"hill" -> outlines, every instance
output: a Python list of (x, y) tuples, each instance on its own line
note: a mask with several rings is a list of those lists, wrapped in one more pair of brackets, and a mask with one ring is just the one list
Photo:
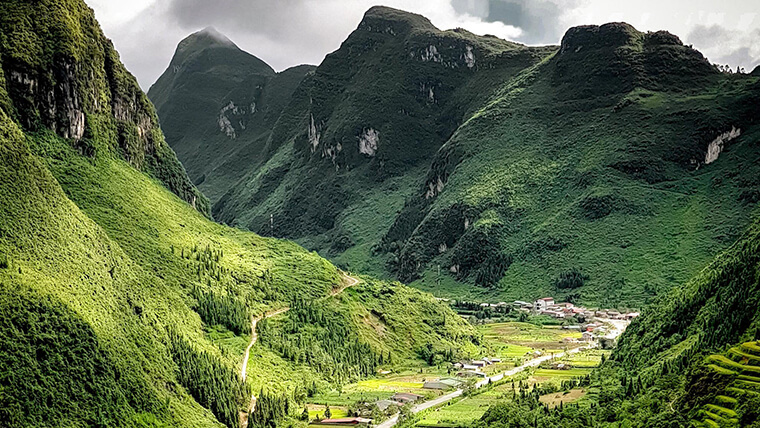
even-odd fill
[(214, 203), (243, 176), (247, 169), (255, 165), (274, 125), (301, 80), (315, 68), (311, 66), (299, 66), (277, 73), (263, 61), (241, 50), (231, 41), (213, 28), (207, 28), (189, 36), (180, 42), (167, 70), (149, 90), (148, 95), (155, 105), (168, 143), (175, 151), (193, 181)]
[[(291, 238), (329, 258), (343, 268), (395, 277), (441, 296), (487, 300), (528, 299), (549, 295), (591, 305), (638, 308), (686, 280), (737, 239), (757, 208), (758, 121), (754, 109), (760, 95), (756, 76), (722, 74), (699, 53), (665, 31), (643, 33), (624, 23), (576, 27), (567, 32), (560, 47), (528, 47), (460, 30), (439, 31), (424, 17), (378, 6), (369, 10), (355, 32), (298, 86), (267, 141), (238, 184), (212, 206), (216, 220), (269, 235)], [(580, 272), (584, 280), (571, 289), (559, 280), (568, 272)]]
[[(484, 295), (502, 299), (532, 298), (547, 294), (594, 305), (636, 307), (689, 278), (737, 238), (757, 208), (756, 193), (758, 118), (752, 106), (760, 96), (757, 78), (718, 73), (700, 54), (665, 32), (641, 33), (624, 23), (569, 29), (557, 54), (498, 88), (490, 102), (465, 123), (434, 157), (423, 181), (381, 241), (380, 250), (391, 254), (390, 268), (406, 282), (421, 277), (419, 284), (428, 290), (438, 287), (434, 266), (440, 265), (454, 278), (441, 280), (452, 288), (440, 291), (447, 294), (468, 293), (462, 282), (480, 286)], [(586, 280), (568, 289), (558, 278), (570, 271), (581, 271)]]
[(378, 243), (406, 198), (411, 197), (432, 157), (452, 134), (487, 98), (493, 87), (546, 57), (554, 49), (527, 47), (488, 36), (479, 37), (460, 29), (445, 31), (438, 30), (424, 17), (384, 7), (375, 7), (368, 11), (356, 31), (301, 84), (274, 129), (261, 167), (251, 169), (240, 183), (214, 205), (214, 216), (221, 221), (263, 233), (294, 238), (305, 245), (333, 256), (349, 251), (346, 259), (360, 259), (368, 262), (354, 267), (382, 273), (382, 264), (370, 265), (371, 248)]
[[(250, 402), (251, 392), (297, 373), (310, 374), (310, 380), (337, 385), (339, 381), (301, 361), (286, 362), (275, 372), (270, 366), (286, 361), (274, 347), (257, 346), (255, 351), (272, 357), (252, 360), (247, 369), (261, 375), (241, 381), (239, 374), (243, 353), (251, 335), (251, 318), (272, 309), (303, 300), (337, 299), (322, 311), (326, 318), (343, 317), (342, 332), (361, 346), (369, 363), (389, 354), (396, 359), (419, 359), (414, 343), (444, 343), (456, 350), (478, 341), (473, 329), (430, 295), (399, 285), (366, 280), (350, 293), (385, 295), (407, 310), (404, 325), (394, 326), (389, 318), (399, 311), (367, 297), (364, 303), (332, 294), (344, 286), (343, 274), (327, 261), (291, 242), (265, 238), (214, 223), (207, 218), (207, 203), (190, 182), (158, 127), (153, 107), (123, 66), (83, 0), (46, 1), (7, 1), (0, 5), (0, 260), (0, 417), (8, 426), (237, 427)], [(282, 383), (277, 392), (297, 408), (296, 386)], [(430, 313), (448, 314), (447, 321), (428, 328), (422, 317)], [(367, 329), (361, 318), (372, 310), (377, 329)], [(379, 336), (382, 330), (398, 331), (397, 335)], [(366, 376), (366, 371), (346, 376)]]

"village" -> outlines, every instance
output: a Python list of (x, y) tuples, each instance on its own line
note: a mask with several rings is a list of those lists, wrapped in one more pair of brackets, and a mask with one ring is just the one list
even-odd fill
[[(489, 344), (491, 355), (462, 359), (449, 363), (438, 372), (427, 374), (394, 373), (388, 370), (381, 371), (379, 375), (388, 379), (360, 382), (355, 386), (364, 398), (365, 394), (377, 397), (373, 400), (364, 400), (348, 406), (334, 406), (332, 411), (326, 401), (322, 410), (315, 405), (309, 419), (312, 426), (377, 426), (381, 428), (391, 428), (400, 418), (436, 407), (433, 414), (451, 412), (450, 407), (439, 408), (442, 403), (449, 404), (460, 397), (466, 389), (470, 391), (527, 372), (533, 374), (527, 378), (537, 384), (554, 379), (573, 379), (587, 374), (599, 361), (606, 349), (611, 349), (631, 320), (639, 316), (639, 312), (624, 312), (608, 309), (591, 309), (565, 302), (557, 302), (550, 296), (530, 302), (521, 301), (492, 303), (446, 301), (464, 318), (475, 324)], [(459, 400), (451, 408), (463, 405), (464, 400)], [(373, 392), (389, 390), (387, 394)]]

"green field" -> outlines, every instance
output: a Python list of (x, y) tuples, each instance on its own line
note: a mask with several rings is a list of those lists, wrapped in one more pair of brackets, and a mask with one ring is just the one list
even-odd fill
[(428, 426), (452, 426), (476, 420), (482, 416), (491, 404), (495, 402), (493, 397), (484, 394), (470, 397), (466, 397), (452, 403), (427, 412), (416, 425), (417, 427)]
[(534, 351), (549, 352), (556, 352), (579, 346), (578, 344), (564, 342), (564, 338), (580, 339), (582, 335), (579, 331), (564, 330), (556, 326), (540, 326), (528, 323), (514, 322), (484, 324), (476, 327), (479, 332), (483, 334), (485, 345), (494, 356), (517, 363), (521, 361)]
[[(318, 405), (311, 404), (307, 406), (309, 413), (309, 419), (312, 420), (319, 418), (324, 419), (326, 407)], [(348, 416), (348, 408), (341, 406), (334, 406), (330, 405), (331, 418), (342, 418)]]

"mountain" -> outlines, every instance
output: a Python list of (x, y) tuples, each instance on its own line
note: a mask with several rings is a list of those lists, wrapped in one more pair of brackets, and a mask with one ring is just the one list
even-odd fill
[[(190, 182), (158, 126), (152, 104), (141, 91), (98, 26), (93, 13), (82, 0), (0, 2), (0, 262), (0, 417), (3, 425), (17, 427), (99, 426), (120, 427), (236, 427), (247, 418), (253, 391), (264, 403), (273, 398), (296, 404), (305, 384), (324, 388), (366, 376), (383, 362), (427, 359), (433, 351), (453, 358), (480, 339), (472, 327), (428, 294), (398, 284), (348, 276), (317, 255), (287, 241), (264, 238), (209, 221), (207, 202)], [(292, 305), (292, 312), (283, 317), (319, 316), (304, 329), (279, 332), (277, 338), (253, 345), (245, 379), (240, 379), (241, 364), (251, 337), (252, 318)], [(273, 416), (258, 406), (253, 418), (268, 425), (296, 416), (281, 410)], [(308, 352), (319, 356), (319, 365), (290, 358)], [(324, 332), (340, 332), (340, 338)]]
[[(490, 36), (476, 36), (464, 30), (440, 31), (424, 17), (384, 7), (374, 7), (368, 11), (356, 31), (309, 76), (302, 82), (274, 129), (261, 167), (249, 169), (246, 177), (214, 206), (214, 216), (221, 221), (264, 233), (295, 238), (308, 246), (333, 255), (349, 252), (365, 260), (370, 258), (372, 246), (377, 244), (406, 198), (411, 197), (431, 158), (459, 126), (486, 101), (492, 87), (547, 57), (554, 49), (550, 47), (527, 47)], [(381, 272), (367, 263), (362, 267)]]
[[(216, 220), (265, 234), (290, 238), (329, 257), (341, 267), (392, 276), (445, 297), (530, 300), (547, 294), (592, 305), (639, 307), (686, 280), (737, 239), (757, 208), (758, 118), (755, 107), (760, 96), (755, 76), (721, 73), (697, 51), (682, 44), (678, 37), (663, 31), (643, 33), (624, 23), (570, 28), (559, 47), (529, 47), (460, 30), (439, 31), (424, 17), (382, 7), (371, 8), (350, 37), (298, 86), (259, 156), (238, 183), (211, 207)], [(561, 279), (575, 272), (580, 280), (570, 284)]]
[(243, 176), (246, 170), (255, 166), (259, 155), (284, 107), (303, 78), (315, 68), (311, 66), (297, 66), (278, 73), (261, 60), (241, 50), (231, 41), (213, 28), (207, 28), (186, 38), (179, 44), (168, 68), (147, 93), (155, 105), (168, 143), (174, 149), (194, 183), (215, 203), (218, 199)]

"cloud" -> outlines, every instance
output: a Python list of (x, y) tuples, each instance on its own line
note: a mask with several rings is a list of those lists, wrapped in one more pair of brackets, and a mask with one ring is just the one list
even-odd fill
[(700, 0), (665, 2), (661, 0), (639, 0), (635, 2), (612, 2), (608, 0), (160, 0), (135, 0), (130, 2), (110, 0), (86, 0), (94, 9), (108, 36), (112, 38), (126, 65), (138, 78), (146, 90), (167, 67), (177, 45), (187, 35), (208, 26), (214, 26), (243, 49), (267, 62), (277, 70), (304, 63), (319, 64), (325, 55), (335, 50), (357, 26), (367, 9), (379, 3), (388, 6), (424, 15), (441, 29), (461, 27), (478, 34), (488, 34), (533, 45), (557, 44), (570, 26), (623, 20), (643, 31), (667, 30), (682, 36), (714, 62), (741, 66), (749, 70), (760, 61), (758, 40), (760, 23), (754, 10), (754, 1), (737, 0), (731, 7), (709, 0)]
[(578, 0), (573, 0), (560, 2), (556, 0), (452, 0), (452, 4), (457, 11), (480, 17), (489, 22), (498, 22), (521, 29), (521, 34), (514, 39), (529, 44), (556, 44), (561, 38), (566, 28), (563, 21), (564, 14), (578, 5)]
[[(189, 34), (207, 26), (214, 26), (242, 48), (265, 61), (277, 70), (304, 63), (319, 64), (326, 54), (338, 49), (340, 45), (357, 26), (368, 9), (377, 4), (377, 0), (167, 0), (155, 2), (130, 20), (119, 25), (109, 25), (108, 30), (129, 69), (135, 73), (145, 89), (154, 82), (167, 66), (178, 42)], [(384, 5), (422, 14), (442, 29), (461, 27), (478, 34), (492, 34), (498, 37), (514, 39), (522, 34), (520, 29), (499, 21), (492, 21), (455, 10), (450, 0), (385, 0)], [(104, 0), (87, 0), (95, 6)]]
[(760, 37), (760, 29), (750, 32), (730, 30), (720, 25), (696, 25), (686, 37), (686, 42), (698, 47), (712, 63), (729, 65), (734, 69), (741, 67), (750, 72), (760, 64), (760, 46), (756, 42)]

